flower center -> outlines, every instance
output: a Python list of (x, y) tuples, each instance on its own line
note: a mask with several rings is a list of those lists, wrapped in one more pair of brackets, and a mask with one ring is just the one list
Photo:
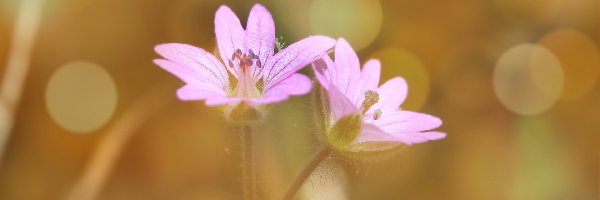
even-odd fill
[[(365, 114), (374, 104), (378, 103), (379, 99), (379, 94), (376, 92), (371, 90), (367, 90), (365, 93), (365, 99), (362, 103), (360, 110), (362, 115), (364, 116)], [(380, 109), (376, 109), (373, 114), (373, 118), (374, 120), (378, 120), (381, 116), (382, 112)]]
[(234, 93), (234, 95), (239, 97), (254, 98), (260, 97), (260, 92), (257, 87), (257, 81), (252, 78), (252, 66), (256, 65), (256, 67), (262, 67), (262, 65), (256, 54), (255, 55), (251, 49), (247, 54), (242, 52), (239, 48), (233, 54), (231, 58), (228, 63), (231, 68), (235, 69), (238, 73), (238, 78), (236, 87)]

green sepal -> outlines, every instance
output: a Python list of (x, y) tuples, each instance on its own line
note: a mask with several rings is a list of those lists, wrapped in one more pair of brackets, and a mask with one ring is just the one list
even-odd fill
[(357, 113), (351, 115), (340, 118), (327, 133), (327, 140), (334, 148), (339, 149), (343, 149), (347, 145), (351, 144), (357, 137), (361, 130), (362, 124), (361, 114)]
[(242, 101), (242, 102), (230, 108), (228, 112), (226, 111), (227, 120), (231, 123), (239, 125), (251, 125), (256, 123), (261, 120), (263, 115), (258, 108), (255, 107), (247, 103)]

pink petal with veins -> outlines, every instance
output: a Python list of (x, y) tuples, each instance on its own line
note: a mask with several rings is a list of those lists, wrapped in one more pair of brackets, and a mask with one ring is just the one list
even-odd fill
[(177, 90), (177, 94), (178, 98), (185, 101), (198, 100), (205, 100), (212, 99), (227, 98), (227, 96), (225, 92), (224, 91), (212, 89), (208, 87), (205, 87), (201, 85), (193, 85), (189, 84), (184, 86)]
[(353, 143), (354, 144), (365, 142), (387, 141), (395, 141), (396, 139), (395, 137), (387, 133), (375, 126), (371, 124), (363, 124), (362, 130)]
[(335, 88), (337, 83), (338, 82), (334, 83), (332, 81), (336, 75), (337, 74), (333, 74), (338, 70), (334, 69), (331, 69), (335, 67), (335, 65), (333, 61), (328, 55), (324, 55), (322, 58), (317, 60), (312, 63), (312, 66), (315, 76), (323, 88), (327, 90), (332, 84)]
[(355, 113), (358, 112), (358, 111), (357, 107), (350, 102), (337, 88), (333, 87), (329, 87), (328, 92), (328, 97), (330, 105), (330, 109), (333, 115), (335, 121), (336, 121), (345, 116), (347, 116)]
[[(259, 4), (255, 4), (251, 10), (249, 15), (247, 24), (246, 29), (246, 47), (252, 50), (255, 55), (257, 55), (260, 61), (261, 65), (264, 65), (269, 57), (273, 56), (274, 52), (275, 38), (275, 27), (274, 22), (270, 13), (266, 8)], [(252, 69), (253, 71), (253, 78), (256, 79), (261, 75), (260, 71), (265, 68), (261, 67), (256, 67)]]
[(380, 61), (373, 59), (366, 62), (364, 66), (358, 80), (350, 84), (352, 89), (348, 91), (348, 97), (356, 106), (360, 106), (362, 101), (364, 101), (364, 93), (368, 90), (376, 91), (379, 81), (381, 68), (380, 70)]
[(425, 131), (429, 130), (434, 129), (442, 125), (442, 122), (439, 118), (426, 114), (408, 111), (390, 111), (388, 112), (383, 112), (379, 120), (373, 120), (373, 124), (386, 132), (391, 133), (408, 133), (412, 132)]
[(271, 87), (264, 93), (263, 97), (266, 98), (273, 96), (282, 95), (303, 95), (309, 92), (312, 86), (312, 83), (310, 79), (304, 75), (296, 73), (278, 83)]
[(337, 66), (337, 77), (336, 75), (338, 89), (344, 94), (348, 95), (350, 91), (349, 90), (350, 84), (356, 82), (360, 75), (360, 64), (357, 55), (348, 42), (343, 38), (339, 38), (336, 43), (335, 50), (335, 66)]
[(323, 36), (310, 36), (291, 45), (276, 54), (267, 61), (262, 72), (265, 83), (265, 88), (267, 89), (293, 74), (305, 66), (326, 54), (327, 51), (335, 44), (335, 40), (331, 38)]
[(245, 46), (246, 42), (246, 34), (238, 18), (235, 14), (229, 7), (225, 6), (220, 6), (215, 15), (215, 32), (217, 43), (221, 58), (227, 66), (227, 67), (234, 76), (237, 77), (239, 73), (236, 69), (232, 69), (231, 67), (227, 65), (229, 60), (233, 54), (235, 50), (239, 49), (245, 52), (246, 50)]
[(393, 136), (397, 139), (396, 140), (408, 145), (426, 142), (429, 141), (442, 139), (446, 137), (446, 133), (440, 132), (435, 132), (431, 131), (433, 132), (424, 132), (404, 133), (395, 135)]
[(378, 109), (380, 109), (385, 112), (388, 111), (393, 111), (398, 110), (400, 106), (406, 98), (408, 92), (408, 88), (406, 82), (403, 78), (399, 77), (394, 77), (396, 78), (391, 79), (386, 82), (380, 87), (377, 90), (380, 97), (379, 102), (371, 107), (369, 112), (372, 112)]

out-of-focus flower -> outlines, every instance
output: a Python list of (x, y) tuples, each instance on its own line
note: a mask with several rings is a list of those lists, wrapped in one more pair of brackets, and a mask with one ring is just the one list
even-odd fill
[[(311, 82), (309, 78), (296, 72), (323, 55), (334, 46), (336, 40), (323, 36), (311, 36), (297, 42), (274, 54), (275, 38), (275, 27), (271, 14), (261, 5), (255, 4), (250, 12), (246, 28), (242, 27), (238, 18), (228, 6), (221, 6), (217, 11), (215, 17), (215, 32), (221, 60), (203, 49), (189, 45), (172, 43), (156, 45), (155, 51), (166, 59), (153, 60), (156, 64), (183, 80), (187, 84), (176, 92), (180, 100), (204, 100), (208, 106), (222, 105), (230, 105), (232, 109), (237, 105), (252, 106), (277, 102), (287, 99), (291, 95), (302, 95), (308, 93), (311, 87)], [(248, 108), (244, 107), (236, 110), (244, 110)]]
[(367, 61), (361, 71), (358, 57), (348, 42), (341, 37), (337, 42), (335, 49), (335, 63), (327, 55), (314, 63), (313, 67), (316, 77), (327, 92), (329, 99), (329, 107), (331, 116), (327, 118), (327, 123), (331, 125), (326, 134), (328, 142), (338, 150), (351, 151), (375, 151), (395, 145), (420, 143), (444, 138), (446, 134), (441, 132), (429, 131), (440, 126), (442, 122), (439, 118), (426, 114), (401, 110), (400, 106), (406, 98), (408, 89), (405, 80), (400, 77), (393, 78), (382, 85), (378, 87), (380, 75), (380, 62), (374, 59)]

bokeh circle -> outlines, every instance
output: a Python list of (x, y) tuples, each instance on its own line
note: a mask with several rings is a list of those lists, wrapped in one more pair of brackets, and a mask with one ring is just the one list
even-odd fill
[(52, 74), (46, 88), (45, 99), (46, 105), (52, 119), (62, 127), (70, 131), (78, 133), (84, 133), (93, 131), (104, 125), (111, 117), (115, 109), (117, 101), (117, 90), (115, 82), (109, 73), (100, 65), (86, 61), (73, 61), (62, 66)]
[(550, 50), (559, 60), (564, 70), (565, 82), (565, 87), (560, 99), (563, 100), (575, 100), (584, 96), (592, 90), (596, 84), (600, 74), (600, 53), (594, 41), (585, 34), (574, 29), (558, 29), (546, 35), (539, 40), (539, 44)]
[(383, 18), (382, 9), (379, 0), (357, 0), (353, 1), (339, 0), (314, 0), (311, 5), (310, 12), (310, 25), (314, 34), (319, 34), (328, 35), (334, 37), (343, 37), (348, 40), (355, 50), (359, 50), (369, 45), (379, 34)]
[(533, 115), (541, 113), (550, 108), (559, 98), (563, 88), (564, 82), (563, 71), (560, 63), (556, 56), (547, 49), (539, 45), (526, 43), (517, 45), (506, 51), (498, 60), (495, 67), (493, 77), (493, 84), (496, 95), (502, 104), (510, 110), (518, 114), (525, 115)]

